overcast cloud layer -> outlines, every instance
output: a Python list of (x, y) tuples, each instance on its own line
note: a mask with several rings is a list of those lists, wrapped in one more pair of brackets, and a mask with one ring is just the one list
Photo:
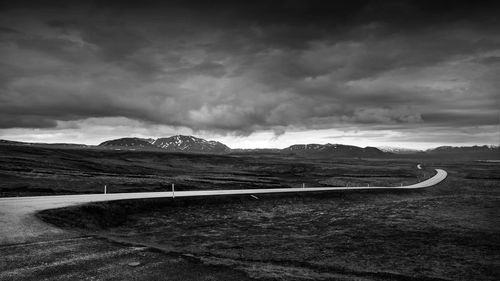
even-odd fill
[(287, 132), (304, 132), (312, 130), (377, 131), (394, 132), (417, 141), (440, 143), (498, 143), (499, 133), (500, 49), (500, 8), (486, 1), (476, 5), (451, 1), (351, 1), (341, 4), (336, 1), (276, 1), (239, 3), (234, 1), (171, 2), (167, 5), (140, 1), (141, 5), (97, 1), (91, 4), (63, 1), (41, 4), (18, 3), (0, 7), (0, 130), (5, 135), (21, 128), (33, 134), (56, 130), (60, 131), (113, 122), (128, 126), (127, 135), (142, 134), (144, 127), (164, 126), (170, 132), (186, 130), (212, 135), (250, 135), (255, 132), (269, 131), (279, 136)]

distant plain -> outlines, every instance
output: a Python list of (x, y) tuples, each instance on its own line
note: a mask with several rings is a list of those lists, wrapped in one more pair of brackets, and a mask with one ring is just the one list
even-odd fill
[[(272, 154), (207, 155), (153, 152), (44, 148), (16, 146), (0, 146), (0, 192), (4, 196), (89, 193), (100, 193), (105, 183), (111, 192), (152, 191), (169, 190), (172, 182), (180, 190), (291, 187), (307, 186), (396, 185), (412, 183), (433, 175), (433, 168), (443, 168), (449, 173), (448, 179), (437, 186), (418, 191), (392, 192), (349, 192), (308, 195), (237, 197), (120, 201), (94, 204), (44, 211), (38, 217), (57, 226), (108, 239), (149, 247), (165, 253), (187, 255), (206, 266), (220, 266), (241, 272), (248, 277), (263, 280), (497, 280), (500, 275), (500, 163), (437, 158), (399, 157), (380, 159), (309, 159), (290, 155)], [(421, 171), (415, 167), (421, 162), (426, 170)], [(216, 276), (209, 280), (225, 280)]]
[[(178, 190), (265, 188), (315, 186), (337, 186), (379, 184), (397, 185), (416, 182), (425, 175), (416, 168), (417, 162), (413, 159), (381, 159), (361, 160), (354, 158), (318, 159), (310, 159), (289, 154), (272, 153), (253, 154), (249, 153), (233, 154), (196, 154), (149, 151), (112, 150), (93, 148), (60, 148), (8, 145), (0, 145), (0, 197), (13, 196), (94, 193), (102, 193), (106, 184), (108, 192), (170, 191), (172, 182)], [(429, 167), (426, 176), (430, 177), (433, 170)]]

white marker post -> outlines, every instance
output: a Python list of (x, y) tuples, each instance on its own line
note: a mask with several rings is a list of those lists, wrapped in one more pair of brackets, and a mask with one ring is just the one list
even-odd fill
[(175, 198), (175, 188), (173, 183), (172, 186), (172, 198)]
[(305, 186), (305, 183), (303, 183), (302, 187), (304, 190)]
[(107, 187), (108, 186), (104, 185), (104, 194), (107, 194)]

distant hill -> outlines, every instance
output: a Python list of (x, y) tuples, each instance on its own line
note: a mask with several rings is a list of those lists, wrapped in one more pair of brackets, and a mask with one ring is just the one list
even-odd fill
[(8, 145), (29, 146), (47, 147), (56, 148), (82, 148), (93, 147), (88, 145), (83, 144), (71, 143), (41, 143), (23, 142), (6, 140), (0, 139), (0, 145)]
[(103, 142), (104, 143), (99, 144), (99, 146), (108, 146), (117, 147), (136, 148), (155, 148), (157, 147), (151, 143), (154, 142), (154, 139), (134, 138), (121, 138), (119, 139), (111, 140)]
[(130, 149), (159, 149), (172, 152), (184, 152), (207, 153), (222, 153), (229, 152), (230, 148), (220, 142), (214, 141), (209, 141), (199, 138), (191, 136), (176, 135), (171, 137), (154, 139), (136, 138), (122, 138), (103, 142), (98, 146), (105, 147), (110, 147)]
[(431, 153), (477, 153), (481, 152), (492, 153), (496, 153), (500, 152), (500, 147), (498, 146), (490, 146), (484, 145), (482, 146), (466, 146), (460, 147), (446, 146), (442, 146), (432, 149), (427, 150), (426, 152)]
[(301, 144), (293, 145), (281, 151), (285, 153), (289, 153), (302, 156), (317, 157), (378, 157), (382, 156), (391, 155), (391, 153), (384, 152), (377, 148), (373, 147), (367, 147), (363, 148), (349, 145), (333, 144), (328, 143), (323, 145), (321, 144)]
[(500, 159), (500, 146), (489, 146), (485, 145), (483, 146), (471, 146), (463, 147), (443, 146), (432, 149), (426, 150), (426, 154), (451, 158), (460, 158), (483, 159)]
[(13, 141), (0, 139), (0, 144), (13, 145), (25, 144), (26, 143), (15, 141)]

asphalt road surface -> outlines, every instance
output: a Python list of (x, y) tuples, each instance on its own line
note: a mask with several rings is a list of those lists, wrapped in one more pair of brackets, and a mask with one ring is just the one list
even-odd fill
[(70, 195), (24, 197), (14, 197), (0, 198), (0, 245), (23, 243), (37, 242), (56, 239), (66, 239), (75, 235), (67, 231), (52, 226), (41, 221), (34, 216), (36, 212), (49, 209), (69, 206), (92, 202), (132, 199), (159, 198), (186, 197), (194, 197), (230, 195), (249, 195), (279, 193), (292, 193), (315, 192), (321, 191), (330, 192), (352, 190), (387, 190), (416, 189), (429, 187), (437, 184), (446, 178), (447, 174), (444, 170), (436, 169), (436, 174), (431, 178), (416, 184), (406, 186), (390, 187), (363, 186), (361, 187), (318, 187), (296, 188), (256, 189), (226, 190), (215, 190), (162, 192), (123, 193), (101, 194)]

